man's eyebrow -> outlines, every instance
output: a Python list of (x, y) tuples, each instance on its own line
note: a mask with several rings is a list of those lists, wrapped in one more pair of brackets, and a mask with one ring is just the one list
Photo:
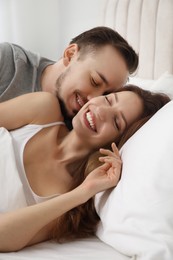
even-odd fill
[[(123, 113), (121, 111), (121, 115), (125, 123), (127, 129), (128, 123), (127, 125), (127, 121)], [(114, 96), (117, 103), (119, 101), (117, 93), (114, 93)]]
[(97, 71), (96, 71), (100, 77), (106, 85), (109, 85), (109, 82), (108, 81), (103, 74)]

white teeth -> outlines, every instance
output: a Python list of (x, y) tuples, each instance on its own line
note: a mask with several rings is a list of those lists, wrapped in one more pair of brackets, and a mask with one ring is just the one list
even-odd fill
[(86, 117), (92, 129), (95, 131), (95, 126), (92, 119), (91, 114), (92, 113), (88, 112), (86, 113)]
[(81, 98), (81, 96), (80, 98), (77, 94), (77, 101), (81, 107), (83, 106), (83, 102)]

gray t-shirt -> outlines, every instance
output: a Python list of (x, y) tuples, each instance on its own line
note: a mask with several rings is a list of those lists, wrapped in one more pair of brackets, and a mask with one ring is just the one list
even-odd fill
[(31, 92), (40, 91), (42, 90), (40, 85), (41, 75), (44, 69), (49, 65), (55, 63), (55, 61), (50, 60), (46, 58), (41, 57), (37, 54), (30, 52), (15, 44), (7, 43), (1, 43), (0, 46), (0, 102), (4, 101), (23, 94)]

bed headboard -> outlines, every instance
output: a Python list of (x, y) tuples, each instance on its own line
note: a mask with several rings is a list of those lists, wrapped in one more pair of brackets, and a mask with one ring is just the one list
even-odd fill
[(139, 67), (136, 76), (146, 79), (156, 79), (160, 76), (166, 71), (173, 74), (173, 0), (105, 0), (103, 20), (103, 25), (113, 28), (119, 32), (133, 47), (139, 55)]

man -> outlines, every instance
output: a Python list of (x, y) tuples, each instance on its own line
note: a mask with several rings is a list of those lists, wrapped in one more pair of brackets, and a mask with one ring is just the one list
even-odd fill
[(71, 119), (90, 98), (114, 91), (121, 87), (127, 80), (128, 76), (136, 70), (138, 63), (138, 56), (125, 40), (115, 31), (107, 27), (96, 27), (82, 33), (73, 39), (65, 50), (62, 58), (56, 62), (47, 59), (25, 50), (21, 47), (14, 44), (4, 43), (0, 44), (0, 102), (1, 102), (25, 93), (37, 91), (47, 91), (52, 93), (58, 97), (60, 101), (64, 115)]

